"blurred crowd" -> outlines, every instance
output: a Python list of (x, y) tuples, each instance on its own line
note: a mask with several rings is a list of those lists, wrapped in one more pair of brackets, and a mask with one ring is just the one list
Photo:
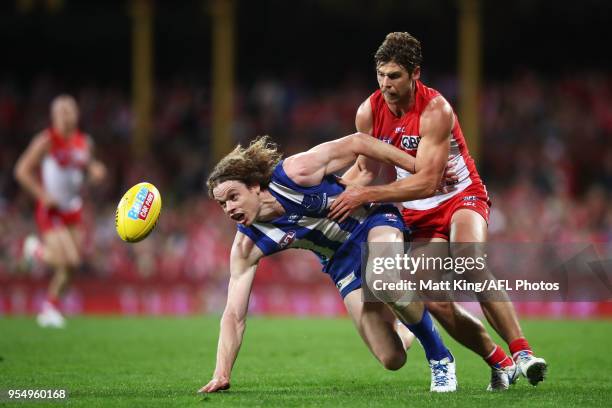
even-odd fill
[[(20, 263), (21, 243), (27, 234), (35, 232), (32, 200), (15, 183), (12, 172), (15, 161), (35, 133), (48, 125), (49, 102), (57, 94), (68, 91), (76, 97), (80, 105), (82, 129), (91, 134), (96, 142), (96, 154), (108, 167), (108, 177), (101, 187), (86, 190), (87, 262), (84, 273), (102, 277), (119, 277), (126, 280), (153, 279), (169, 280), (190, 279), (224, 285), (227, 278), (229, 248), (235, 229), (231, 222), (225, 219), (217, 205), (205, 196), (203, 182), (212, 164), (209, 157), (211, 108), (209, 87), (191, 79), (177, 79), (159, 82), (155, 91), (155, 112), (150, 156), (135, 160), (130, 151), (133, 117), (128, 93), (119, 86), (87, 84), (75, 87), (51, 77), (41, 76), (25, 86), (5, 77), (0, 83), (0, 276), (11, 276), (27, 269)], [(612, 242), (612, 103), (612, 76), (601, 72), (585, 72), (565, 77), (549, 78), (527, 71), (516, 74), (513, 78), (485, 83), (481, 97), (481, 120), (482, 142), (477, 165), (492, 198), (490, 240), (509, 242)], [(233, 132), (234, 142), (246, 143), (257, 134), (270, 134), (287, 155), (354, 131), (355, 108), (376, 88), (373, 79), (349, 74), (335, 89), (313, 89), (300, 78), (264, 78), (237, 90)], [(165, 199), (158, 229), (144, 242), (134, 245), (123, 244), (114, 232), (114, 209), (122, 193), (130, 186), (144, 180), (156, 183)], [(290, 253), (279, 255), (265, 264), (259, 278), (299, 280), (320, 279), (313, 271), (319, 269), (314, 256)], [(425, 78), (425, 83), (440, 90), (455, 107), (457, 99), (457, 80), (451, 76)], [(35, 267), (31, 273), (42, 276), (45, 271)]]

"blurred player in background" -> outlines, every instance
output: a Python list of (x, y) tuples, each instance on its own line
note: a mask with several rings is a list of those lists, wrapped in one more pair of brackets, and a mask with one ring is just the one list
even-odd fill
[[(216, 367), (212, 379), (200, 392), (213, 392), (229, 388), (231, 371), (242, 342), (251, 289), (258, 262), (262, 257), (290, 248), (308, 249), (315, 253), (338, 289), (357, 330), (372, 353), (387, 369), (396, 370), (402, 367), (406, 360), (405, 348), (410, 344), (412, 337), (407, 328), (418, 338), (424, 349), (431, 371), (431, 392), (451, 392), (456, 390), (454, 357), (445, 346), (422, 302), (407, 300), (397, 301), (393, 293), (377, 294), (378, 302), (363, 302), (362, 297), (362, 279), (361, 258), (362, 244), (367, 242), (398, 243), (403, 252), (404, 226), (399, 211), (392, 205), (365, 206), (343, 222), (336, 222), (326, 217), (331, 203), (344, 189), (332, 173), (352, 164), (359, 154), (407, 169), (414, 168), (414, 159), (388, 144), (371, 141), (368, 135), (355, 134), (319, 145), (306, 152), (282, 160), (274, 145), (268, 143), (265, 137), (255, 141), (246, 149), (239, 146), (216, 165), (208, 180), (208, 194), (221, 205), (224, 212), (239, 225), (230, 255), (230, 278), (226, 305), (221, 321)], [(396, 325), (394, 315), (404, 324)]]
[(36, 199), (35, 219), (43, 242), (34, 235), (27, 237), (24, 243), (24, 258), (39, 260), (53, 269), (53, 275), (48, 288), (47, 297), (37, 318), (39, 326), (63, 328), (66, 322), (59, 309), (60, 299), (65, 291), (72, 275), (81, 265), (83, 233), (81, 226), (82, 208), (81, 190), (86, 177), (94, 184), (101, 182), (106, 173), (106, 168), (101, 162), (93, 158), (93, 143), (90, 136), (80, 131), (78, 127), (79, 111), (75, 99), (68, 95), (60, 95), (51, 102), (51, 126), (37, 134), (18, 160), (15, 169), (15, 176), (22, 187)]
[[(356, 129), (394, 145), (416, 158), (414, 175), (396, 166), (398, 180), (388, 185), (364, 187), (376, 179), (380, 165), (361, 155), (356, 163), (342, 178), (352, 185), (332, 206), (330, 216), (341, 218), (367, 202), (403, 202), (402, 216), (417, 242), (486, 243), (490, 202), (487, 192), (468, 150), (457, 118), (448, 102), (435, 90), (424, 85), (420, 80), (422, 56), (420, 42), (409, 34), (396, 32), (388, 34), (374, 56), (379, 89), (363, 102), (356, 113)], [(505, 389), (516, 379), (517, 369), (534, 385), (543, 380), (547, 366), (543, 359), (535, 357), (521, 329), (513, 305), (510, 301), (499, 302), (481, 301), (481, 307), (487, 319), (509, 346), (513, 359), (509, 358), (501, 348), (494, 344), (492, 349), (483, 351), (480, 337), (474, 334), (484, 332), (483, 324), (455, 303), (432, 303), (427, 306), (454, 338), (481, 355), (493, 369), (489, 389)], [(456, 163), (454, 170), (458, 177), (453, 189), (447, 192), (436, 191), (449, 155), (449, 145), (451, 158)]]

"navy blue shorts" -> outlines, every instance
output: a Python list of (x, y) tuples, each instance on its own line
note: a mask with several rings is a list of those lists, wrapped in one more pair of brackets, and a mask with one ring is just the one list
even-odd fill
[(337, 250), (324, 270), (331, 277), (343, 298), (351, 292), (361, 287), (362, 283), (361, 274), (362, 244), (367, 243), (368, 232), (375, 227), (384, 226), (394, 227), (403, 232), (406, 230), (400, 212), (395, 206), (386, 204), (377, 206), (364, 222), (357, 227), (351, 234), (350, 238)]

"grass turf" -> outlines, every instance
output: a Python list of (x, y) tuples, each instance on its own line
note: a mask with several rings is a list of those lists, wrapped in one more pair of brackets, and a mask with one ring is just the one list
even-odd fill
[[(429, 392), (429, 372), (420, 346), (416, 343), (410, 351), (407, 365), (397, 372), (385, 371), (369, 353), (349, 321), (344, 319), (251, 318), (234, 372), (231, 391), (203, 396), (195, 394), (199, 387), (207, 382), (214, 368), (219, 318), (72, 318), (66, 330), (39, 329), (31, 318), (0, 318), (0, 389), (35, 389), (64, 388), (69, 390), (69, 398), (62, 406), (108, 407), (161, 406), (165, 407), (254, 406), (430, 406), (442, 404), (446, 407), (463, 406), (491, 406), (495, 404), (547, 407), (578, 406), (610, 406), (612, 355), (609, 351), (612, 325), (605, 321), (524, 321), (523, 327), (537, 353), (547, 359), (550, 368), (548, 380), (534, 389), (523, 379), (506, 393), (489, 393), (485, 391), (490, 371), (479, 358), (445, 337), (457, 359), (460, 390), (455, 394), (434, 395)], [(57, 406), (58, 402), (20, 403), (13, 406)]]

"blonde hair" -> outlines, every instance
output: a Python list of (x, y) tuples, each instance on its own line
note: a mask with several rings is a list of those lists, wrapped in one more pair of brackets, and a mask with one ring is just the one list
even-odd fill
[(245, 148), (240, 145), (236, 146), (234, 150), (220, 160), (216, 165), (207, 180), (208, 195), (213, 198), (213, 189), (220, 184), (229, 180), (233, 180), (242, 182), (248, 186), (252, 186), (258, 184), (262, 187), (267, 187), (270, 181), (274, 168), (282, 158), (282, 154), (278, 150), (277, 145), (269, 140), (268, 135), (258, 137), (254, 140)]

